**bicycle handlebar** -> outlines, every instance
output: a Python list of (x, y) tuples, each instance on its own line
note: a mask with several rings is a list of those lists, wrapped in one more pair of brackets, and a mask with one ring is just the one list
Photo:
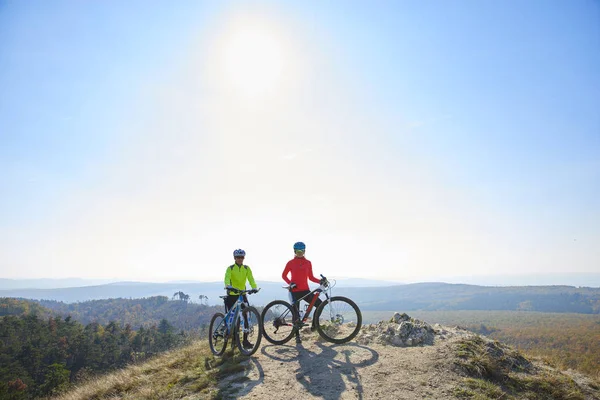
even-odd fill
[(257, 293), (261, 290), (260, 288), (256, 289), (242, 290), (232, 287), (225, 287), (225, 290), (233, 292), (236, 294), (242, 295), (249, 294), (253, 294)]

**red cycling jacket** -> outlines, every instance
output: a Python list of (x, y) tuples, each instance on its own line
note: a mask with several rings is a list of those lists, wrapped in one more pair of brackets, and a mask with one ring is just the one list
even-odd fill
[[(313, 276), (312, 265), (310, 261), (303, 257), (296, 257), (287, 263), (282, 275), (283, 280), (289, 284), (294, 282), (297, 286), (292, 291), (296, 292), (309, 290), (308, 279), (316, 283), (320, 283), (320, 280)], [(291, 279), (287, 278), (289, 273), (291, 273)]]

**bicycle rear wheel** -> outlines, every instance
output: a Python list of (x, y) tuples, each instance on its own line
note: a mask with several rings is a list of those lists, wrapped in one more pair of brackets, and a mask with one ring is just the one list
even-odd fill
[(326, 340), (333, 343), (340, 344), (345, 343), (353, 339), (359, 332), (362, 325), (362, 315), (357, 305), (351, 300), (345, 297), (337, 296), (324, 301), (315, 312), (316, 328), (321, 337)]
[(228, 336), (226, 327), (226, 323), (224, 318), (224, 314), (219, 312), (213, 315), (210, 322), (209, 329), (209, 345), (211, 350), (213, 354), (217, 356), (221, 356), (225, 351), (227, 344), (228, 340)]
[(253, 306), (247, 306), (241, 312), (237, 324), (235, 341), (241, 353), (246, 356), (250, 356), (256, 352), (260, 344), (262, 337), (262, 326), (261, 317), (258, 311)]
[(298, 316), (295, 309), (288, 303), (282, 300), (276, 300), (266, 305), (261, 316), (263, 328), (263, 334), (266, 340), (273, 344), (280, 345), (287, 343), (291, 339), (294, 334), (294, 328), (293, 321), (298, 320)]

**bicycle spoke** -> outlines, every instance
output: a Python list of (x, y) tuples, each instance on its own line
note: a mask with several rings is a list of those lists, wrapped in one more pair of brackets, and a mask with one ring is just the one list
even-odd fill
[(362, 324), (362, 316), (358, 307), (353, 301), (344, 297), (333, 297), (321, 305), (314, 315), (317, 320), (317, 330), (324, 339), (334, 343), (344, 343), (354, 338), (359, 331)]
[(227, 342), (228, 340), (225, 323), (224, 316), (222, 313), (215, 313), (212, 318), (209, 327), (209, 345), (211, 350), (214, 354), (218, 356), (223, 354), (226, 348)]
[(238, 328), (236, 331), (236, 342), (241, 353), (248, 356), (254, 353), (258, 348), (260, 344), (262, 336), (260, 316), (257, 310), (253, 307), (247, 307), (243, 309), (238, 322)]
[(294, 333), (293, 322), (295, 313), (290, 304), (282, 300), (277, 300), (268, 304), (264, 309), (262, 314), (263, 332), (265, 339), (271, 343), (280, 345), (285, 343), (291, 339)]

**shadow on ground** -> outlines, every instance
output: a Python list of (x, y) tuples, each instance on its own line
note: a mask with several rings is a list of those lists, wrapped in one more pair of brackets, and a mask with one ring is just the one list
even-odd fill
[[(219, 382), (219, 390), (217, 393), (216, 398), (225, 399), (234, 399), (251, 392), (254, 387), (263, 383), (265, 374), (262, 366), (256, 358), (252, 357), (247, 357), (239, 362), (239, 369), (226, 377)], [(255, 378), (251, 377), (251, 372), (255, 369), (258, 374), (252, 373), (252, 375), (259, 375)]]
[(311, 351), (300, 344), (295, 346), (264, 346), (261, 354), (283, 363), (282, 368), (286, 368), (285, 363), (297, 362), (298, 366), (294, 371), (297, 380), (311, 395), (321, 397), (325, 400), (337, 400), (341, 398), (343, 391), (355, 391), (360, 400), (363, 396), (363, 388), (359, 372), (359, 368), (363, 368), (378, 362), (379, 354), (374, 350), (368, 347), (354, 343), (336, 345), (317, 343), (318, 351)]

